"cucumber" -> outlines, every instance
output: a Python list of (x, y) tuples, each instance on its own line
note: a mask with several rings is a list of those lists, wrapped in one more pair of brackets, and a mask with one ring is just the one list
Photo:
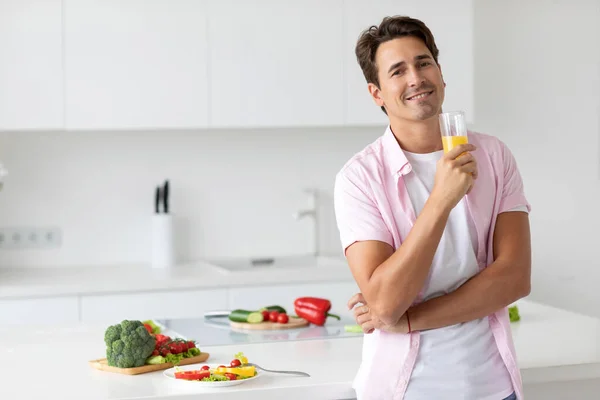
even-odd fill
[(244, 310), (240, 309), (236, 309), (231, 312), (229, 316), (229, 319), (234, 322), (247, 323), (251, 323), (251, 324), (263, 322), (263, 316), (261, 312)]
[(259, 310), (260, 311), (266, 310), (269, 311), (276, 311), (281, 314), (281, 313), (285, 313), (287, 314), (286, 310), (282, 307), (277, 305), (273, 305), (273, 306), (264, 307)]

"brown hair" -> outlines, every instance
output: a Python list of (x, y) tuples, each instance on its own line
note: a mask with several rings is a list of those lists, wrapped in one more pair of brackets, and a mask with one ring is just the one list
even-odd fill
[[(409, 36), (416, 37), (422, 40), (431, 53), (436, 63), (438, 63), (438, 59), (439, 51), (435, 43), (434, 36), (428, 27), (420, 20), (404, 16), (392, 16), (390, 17), (385, 17), (378, 26), (373, 25), (361, 33), (355, 48), (355, 53), (359, 64), (368, 83), (372, 83), (379, 87), (378, 71), (375, 59), (376, 52), (380, 44), (397, 38)], [(382, 105), (382, 110), (387, 113)]]

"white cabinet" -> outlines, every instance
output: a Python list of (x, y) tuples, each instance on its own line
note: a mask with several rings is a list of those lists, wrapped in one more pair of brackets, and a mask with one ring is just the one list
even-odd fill
[(387, 124), (387, 118), (380, 108), (376, 106), (368, 92), (366, 81), (356, 59), (354, 49), (361, 32), (373, 25), (379, 25), (384, 16), (405, 15), (420, 19), (429, 27), (433, 34), (440, 53), (438, 58), (447, 87), (443, 110), (447, 111), (454, 110), (463, 110), (470, 121), (474, 120), (474, 82), (473, 29), (473, 9), (472, 0), (427, 0), (417, 1), (374, 0), (367, 2), (363, 0), (344, 0), (344, 57), (346, 69), (346, 125), (360, 125)]
[(61, 0), (0, 0), (0, 131), (11, 130), (35, 130), (44, 129), (51, 130), (64, 128), (63, 115), (62, 25)]
[(306, 0), (302, 1), (282, 0), (211, 0), (209, 4), (209, 31), (211, 94), (211, 125), (217, 127), (278, 126), (318, 126), (339, 125), (343, 124), (343, 97), (344, 87), (342, 51), (342, 0)]
[(229, 288), (229, 305), (232, 310), (238, 308), (252, 310), (271, 305), (279, 305), (285, 308), (290, 315), (294, 315), (294, 308), (293, 303), (296, 298), (308, 296), (324, 298), (330, 300), (332, 304), (331, 313), (350, 318), (352, 318), (352, 312), (348, 310), (347, 303), (351, 296), (360, 291), (357, 285), (353, 282), (343, 282), (339, 283), (297, 284), (270, 286), (255, 287), (233, 288)]
[(144, 320), (153, 318), (157, 319), (186, 318), (202, 317), (206, 311), (227, 308), (227, 289), (216, 289), (214, 290), (187, 290), (116, 294), (106, 295), (81, 295), (80, 302), (81, 322), (86, 323), (117, 323), (124, 319)]
[(189, 0), (176, 1), (164, 0), (65, 0), (65, 23), (66, 123), (68, 129), (131, 129), (154, 128), (201, 128), (207, 126), (208, 106), (207, 47), (205, 2)]
[(79, 320), (78, 299), (76, 295), (69, 297), (35, 298), (26, 299), (4, 300), (0, 300), (0, 325), (15, 325), (19, 324), (36, 325), (69, 324), (77, 324)]

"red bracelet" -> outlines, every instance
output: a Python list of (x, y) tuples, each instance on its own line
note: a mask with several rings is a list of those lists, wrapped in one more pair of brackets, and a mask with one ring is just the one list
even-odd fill
[(406, 311), (406, 315), (408, 326), (408, 333), (411, 333), (411, 328), (409, 316), (408, 310)]

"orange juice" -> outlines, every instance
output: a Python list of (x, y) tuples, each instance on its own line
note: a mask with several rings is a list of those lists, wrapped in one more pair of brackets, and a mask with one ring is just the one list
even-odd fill
[(448, 153), (451, 149), (461, 144), (467, 144), (468, 140), (467, 136), (442, 136), (442, 138), (444, 153)]

